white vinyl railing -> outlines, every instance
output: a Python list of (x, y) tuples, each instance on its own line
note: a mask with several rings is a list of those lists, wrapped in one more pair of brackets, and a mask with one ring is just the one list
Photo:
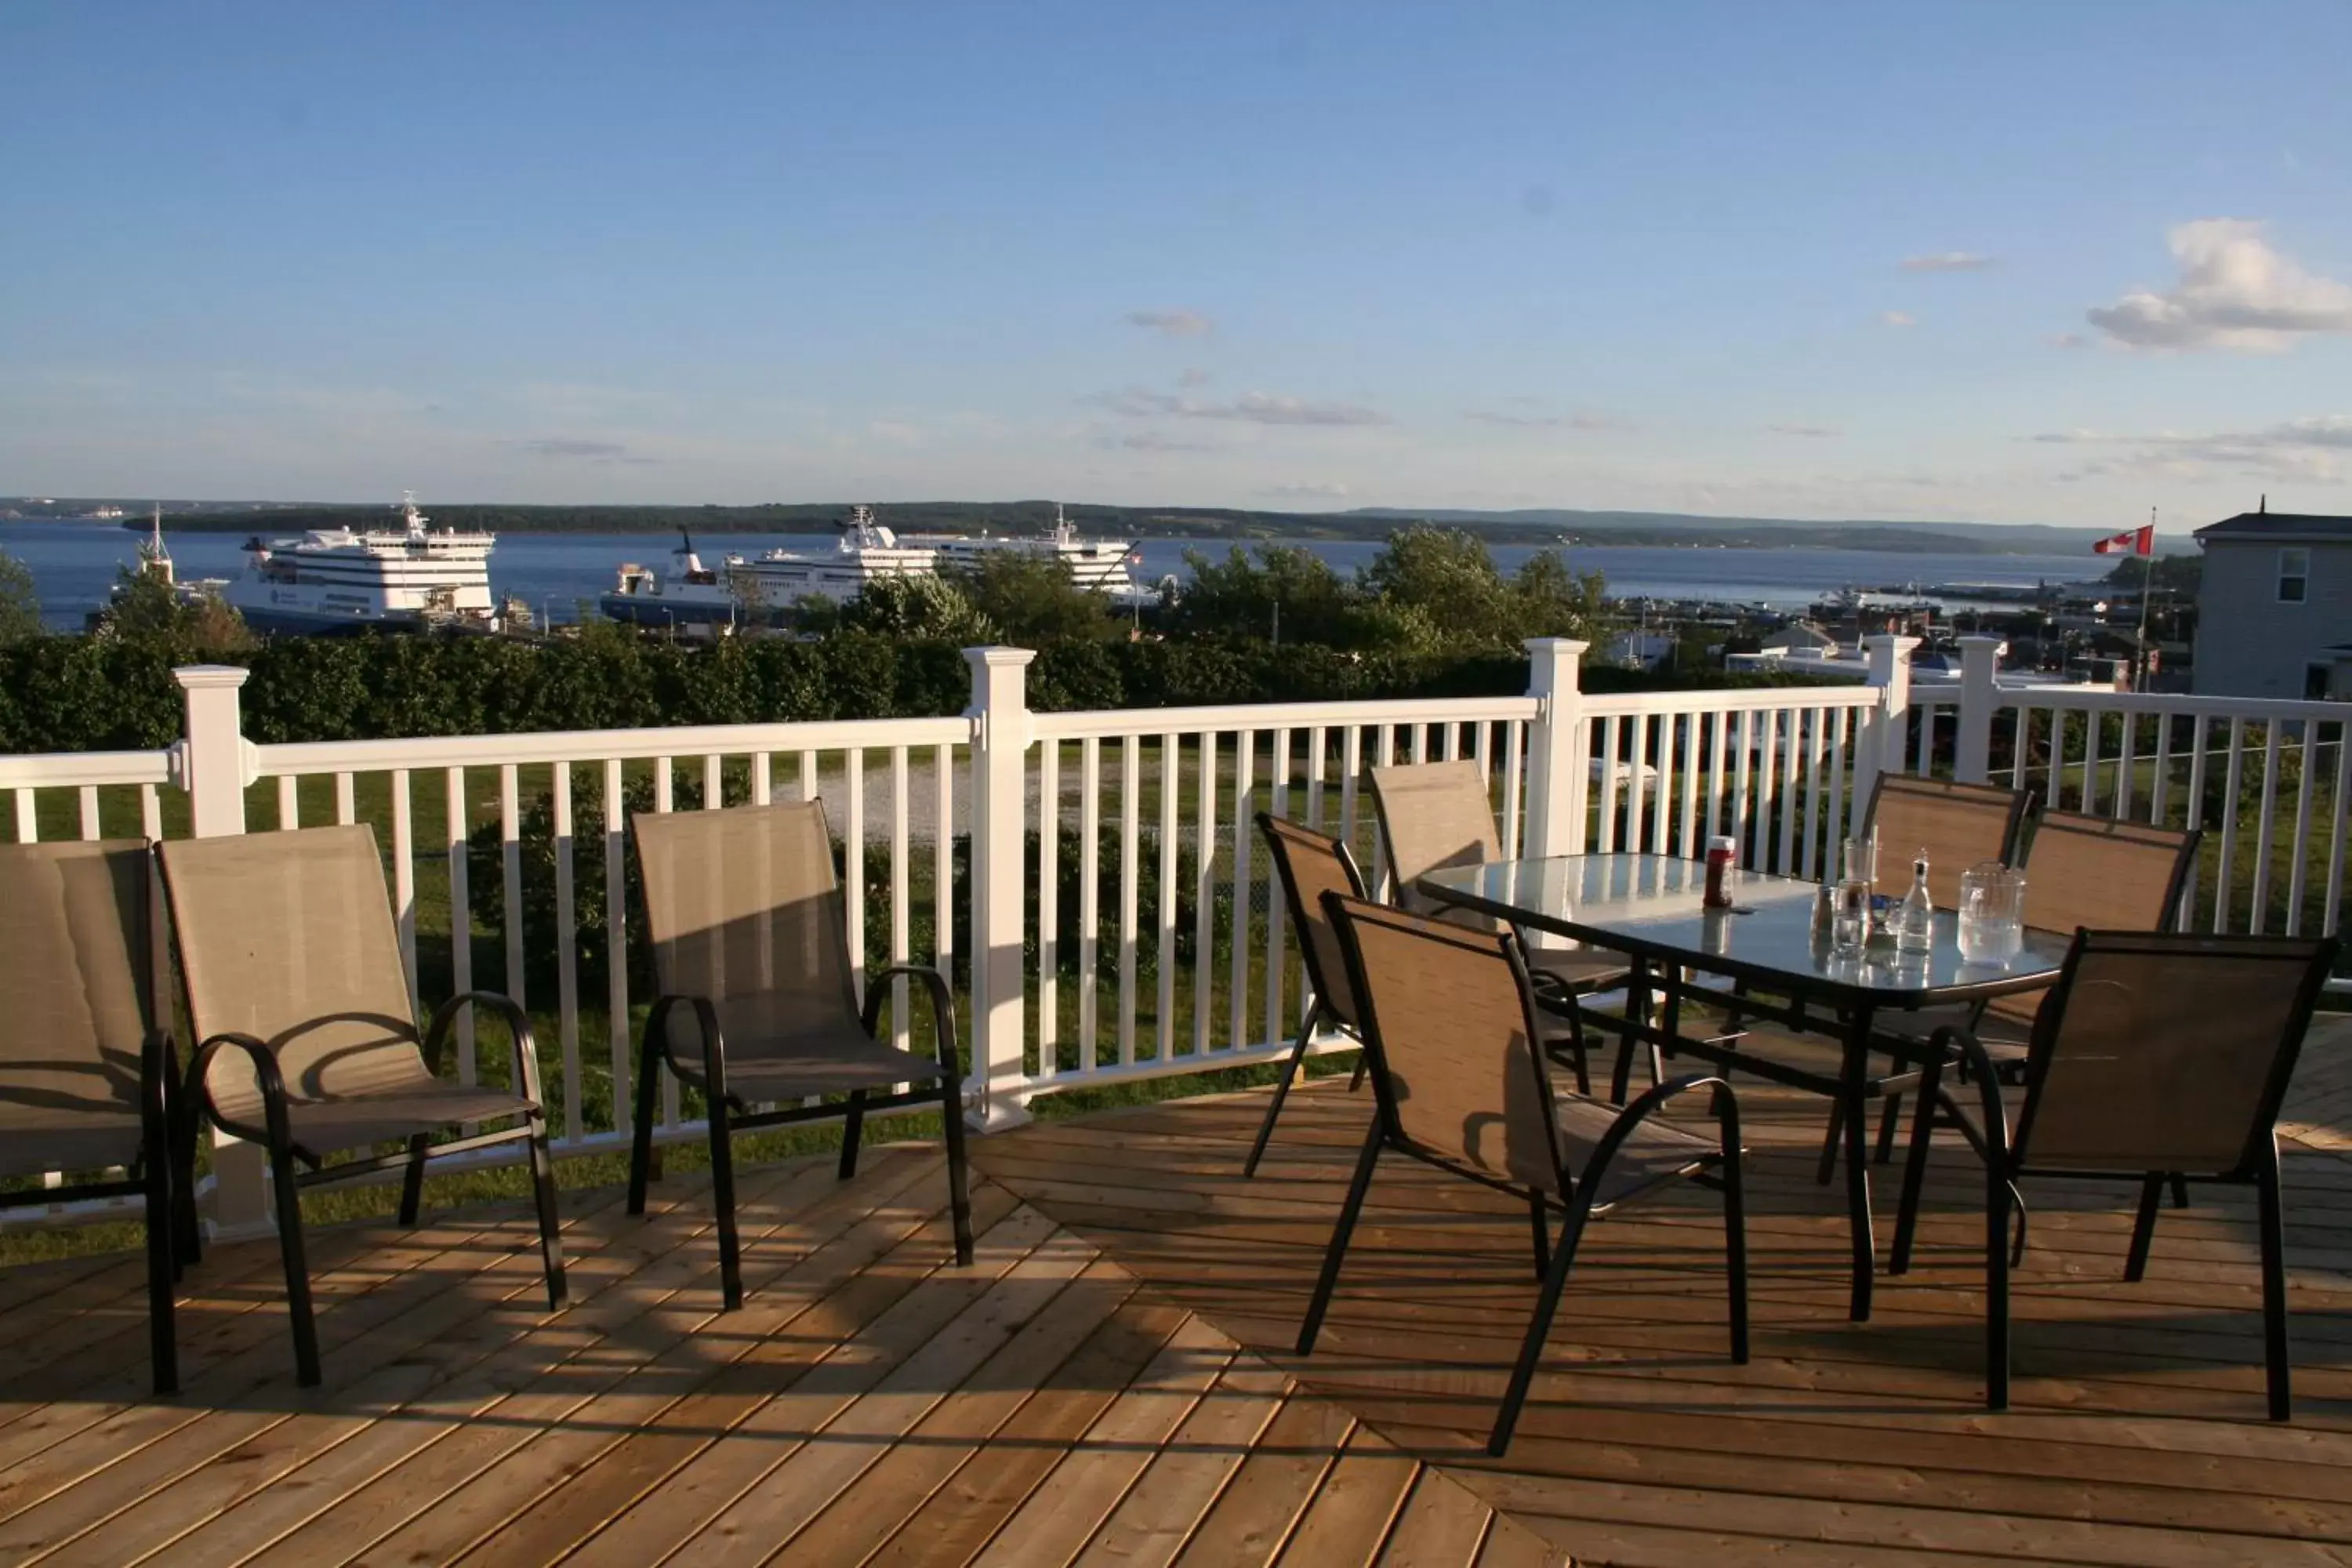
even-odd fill
[[(477, 985), (509, 992), (535, 1016), (559, 1147), (574, 1153), (622, 1147), (645, 993), (631, 963), (628, 814), (817, 797), (840, 839), (853, 964), (861, 988), (869, 961), (939, 963), (955, 981), (966, 1031), (971, 1114), (983, 1128), (1018, 1124), (1037, 1094), (1262, 1062), (1284, 1052), (1307, 1011), (1295, 941), (1254, 825), (1258, 811), (1306, 822), (1347, 840), (1377, 883), (1386, 881), (1366, 773), (1388, 763), (1469, 758), (1487, 779), (1507, 856), (1623, 850), (1695, 857), (1717, 834), (1734, 837), (1745, 865), (1821, 877), (1879, 770), (1891, 766), (2021, 781), (2053, 804), (2206, 827), (2199, 906), (2217, 929), (2335, 930), (2346, 849), (2347, 709), (1997, 686), (1989, 646), (1968, 648), (1969, 679), (1913, 703), (1903, 638), (1872, 638), (1872, 684), (1607, 694), (1581, 690), (1579, 643), (1538, 640), (1525, 696), (1045, 713), (1026, 708), (1024, 651), (971, 649), (973, 705), (959, 717), (254, 746), (240, 732), (236, 668), (187, 669), (187, 738), (166, 752), (0, 758), (0, 796), (17, 838), (209, 835), (363, 821), (386, 848), (404, 961), (423, 1002)], [(216, 1153), (215, 1219), (261, 1223), (266, 1197), (250, 1150)], [(452, 1069), (468, 1081), (503, 1063), (460, 1028)], [(666, 1083), (661, 1135), (698, 1136)], [(902, 1044), (913, 1020), (901, 985), (887, 1014)]]

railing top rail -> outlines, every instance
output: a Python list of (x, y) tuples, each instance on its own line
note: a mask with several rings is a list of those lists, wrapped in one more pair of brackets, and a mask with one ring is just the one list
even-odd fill
[(101, 752), (0, 756), (0, 788), (30, 788), (93, 785), (163, 784), (171, 781), (170, 750), (121, 752)]
[(2001, 688), (1998, 693), (1998, 708), (2060, 708), (2116, 712), (2263, 721), (2352, 721), (2352, 703), (2315, 700), (2295, 700), (2112, 690), (2105, 688), (2043, 687)]
[(1203, 732), (1213, 731), (1331, 728), (1387, 723), (1535, 720), (1540, 708), (1537, 698), (1520, 697), (1246, 704), (1223, 706), (1032, 713), (1031, 732), (1038, 738), (1073, 738)]
[(1824, 685), (1817, 686), (1698, 689), (1664, 692), (1626, 692), (1583, 696), (1582, 708), (1587, 716), (1679, 715), (1724, 711), (1769, 710), (1796, 708), (1872, 708), (1879, 705), (1883, 695), (1877, 688), (1855, 685)]
[(368, 771), (633, 760), (666, 757), (966, 744), (972, 741), (972, 720), (961, 717), (895, 719), (428, 737), (391, 740), (281, 743), (257, 747), (261, 777)]

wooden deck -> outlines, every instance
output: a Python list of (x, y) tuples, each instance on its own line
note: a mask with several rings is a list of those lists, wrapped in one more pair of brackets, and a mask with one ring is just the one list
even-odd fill
[(2348, 1052), (2317, 1050), (2289, 1118), (2290, 1258), (2296, 1288), (2297, 1422), (2263, 1423), (2250, 1209), (2232, 1194), (2165, 1217), (2147, 1281), (2119, 1282), (2130, 1194), (2040, 1187), (2018, 1296), (2017, 1410), (1994, 1417), (1979, 1406), (1979, 1279), (1962, 1159), (1939, 1166), (1918, 1269), (1883, 1285), (1874, 1322), (1845, 1321), (1843, 1219), (1808, 1170), (1819, 1102), (1743, 1088), (1751, 1130), (1756, 1360), (1725, 1362), (1719, 1231), (1707, 1194), (1670, 1196), (1599, 1227), (1573, 1283), (1517, 1444), (1496, 1464), (1479, 1447), (1532, 1294), (1523, 1209), (1406, 1163), (1383, 1168), (1320, 1350), (1305, 1363), (1286, 1352), (1361, 1127), (1365, 1103), (1330, 1081), (1299, 1094), (1256, 1181), (1234, 1173), (1261, 1097), (1192, 1100), (977, 1140), (980, 1254), (969, 1271), (950, 1265), (936, 1152), (878, 1151), (850, 1184), (820, 1161), (759, 1170), (744, 1183), (749, 1305), (721, 1316), (703, 1191), (686, 1178), (660, 1184), (652, 1217), (627, 1219), (615, 1191), (567, 1194), (574, 1304), (545, 1313), (527, 1216), (491, 1209), (316, 1235), (325, 1388), (294, 1388), (271, 1244), (217, 1247), (190, 1278), (181, 1321), (186, 1394), (149, 1400), (137, 1259), (48, 1264), (0, 1275), (0, 1562), (77, 1563), (918, 1563), (1455, 1564), (1629, 1563), (2239, 1564), (2352, 1560), (2352, 1166), (2344, 1154)]

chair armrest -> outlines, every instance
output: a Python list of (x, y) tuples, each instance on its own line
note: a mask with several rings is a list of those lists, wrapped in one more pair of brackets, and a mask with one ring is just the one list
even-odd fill
[(708, 996), (688, 994), (666, 994), (656, 998), (647, 1014), (645, 1039), (656, 1044), (671, 1071), (681, 1077), (688, 1077), (670, 1044), (667, 1026), (669, 1014), (676, 1006), (686, 1005), (693, 1010), (703, 1039), (704, 1058), (701, 1072), (707, 1092), (715, 1097), (727, 1095), (723, 1036), (713, 1002)]
[(1656, 1085), (1624, 1107), (1597, 1143), (1582, 1173), (1563, 1173), (1563, 1192), (1591, 1193), (1622, 1145), (1640, 1123), (1675, 1098), (1705, 1088), (1712, 1090), (1710, 1111), (1718, 1122), (1719, 1155), (1727, 1163), (1740, 1159), (1745, 1152), (1736, 1097), (1727, 1078), (1717, 1074), (1688, 1074)]
[(540, 1083), (534, 1036), (529, 1018), (520, 1005), (503, 993), (479, 989), (454, 995), (436, 1009), (425, 1029), (422, 1048), (427, 1069), (437, 1079), (446, 1034), (463, 1009), (468, 1005), (486, 1006), (498, 1013), (509, 1027), (515, 1058), (515, 1082), (520, 1094), (536, 1107), (545, 1109)]
[(862, 1024), (867, 1035), (873, 1037), (877, 1024), (884, 981), (904, 976), (924, 981), (933, 1004), (937, 1058), (943, 1075), (959, 1084), (961, 1077), (958, 1064), (956, 1016), (951, 989), (945, 975), (937, 968), (909, 963), (894, 963), (869, 973)]
[[(185, 1076), (193, 1109), (234, 1136), (272, 1148), (293, 1149), (284, 1081), (274, 1054), (265, 1043), (250, 1034), (226, 1030), (201, 1042)], [(209, 1093), (208, 1074), (215, 1058), (227, 1048), (244, 1053), (253, 1066), (265, 1110), (265, 1127), (257, 1130), (223, 1117)], [(301, 1150), (293, 1150), (315, 1168), (320, 1161)]]

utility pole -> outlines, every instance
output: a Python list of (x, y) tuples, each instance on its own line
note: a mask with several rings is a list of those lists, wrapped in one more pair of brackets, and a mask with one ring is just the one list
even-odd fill
[(2146, 637), (2149, 601), (2154, 590), (2153, 531), (2156, 525), (2157, 510), (2153, 505), (2150, 510), (2150, 525), (2151, 534), (2150, 553), (2143, 559), (2143, 579), (2141, 586), (2138, 626), (2134, 650), (2134, 675), (2132, 689), (2136, 692), (2145, 689), (2147, 676), (2147, 655)]

